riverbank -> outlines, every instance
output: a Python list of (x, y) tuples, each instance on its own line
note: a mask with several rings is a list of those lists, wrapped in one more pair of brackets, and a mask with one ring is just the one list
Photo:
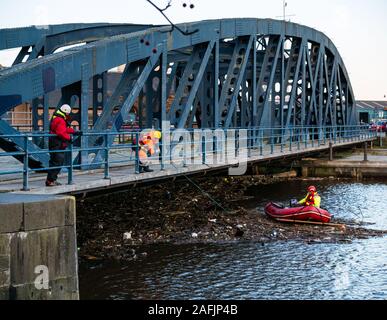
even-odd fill
[(157, 243), (202, 243), (248, 241), (254, 241), (264, 244), (269, 242), (295, 240), (311, 243), (347, 243), (354, 240), (387, 235), (385, 231), (372, 230), (363, 225), (359, 225), (352, 221), (334, 221), (345, 224), (344, 228), (286, 224), (274, 221), (265, 216), (263, 212), (246, 208), (243, 203), (251, 198), (245, 194), (250, 186), (285, 182), (293, 178), (280, 175), (276, 177), (258, 176), (230, 177), (209, 177), (183, 181), (170, 182), (156, 186), (143, 187), (122, 192), (77, 201), (78, 241), (80, 258), (89, 260), (102, 259), (132, 260), (146, 256), (146, 252), (142, 252), (141, 245)]

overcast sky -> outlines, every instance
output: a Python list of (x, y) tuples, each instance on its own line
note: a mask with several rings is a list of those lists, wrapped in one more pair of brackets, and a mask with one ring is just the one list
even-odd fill
[[(292, 21), (318, 29), (330, 37), (338, 48), (346, 64), (357, 100), (386, 100), (387, 86), (387, 0), (288, 0), (287, 14), (296, 16), (287, 17)], [(87, 0), (40, 0), (32, 1), (10, 0), (1, 0), (0, 23), (0, 28), (6, 28), (33, 25), (40, 25), (76, 22), (112, 22), (158, 24), (165, 24), (164, 18), (144, 0), (111, 0), (107, 1)], [(173, 7), (166, 12), (175, 23), (212, 19), (249, 17), (254, 18), (278, 18), (282, 17), (283, 0), (194, 0), (188, 1), (172, 0)], [(7, 65), (11, 62), (14, 52), (0, 52), (0, 64)], [(195, 9), (183, 8), (183, 2), (195, 4)], [(155, 0), (159, 5), (166, 4), (168, 0)]]

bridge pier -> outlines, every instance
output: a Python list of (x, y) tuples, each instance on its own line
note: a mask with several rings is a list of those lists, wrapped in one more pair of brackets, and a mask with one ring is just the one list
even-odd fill
[(329, 144), (329, 161), (333, 161), (334, 159), (333, 143), (331, 141)]
[(368, 160), (368, 142), (365, 142), (364, 145), (364, 162), (367, 162)]
[(75, 201), (74, 197), (33, 196), (4, 194), (0, 196), (0, 300), (79, 300), (78, 277), (78, 266), (76, 232), (76, 224)]

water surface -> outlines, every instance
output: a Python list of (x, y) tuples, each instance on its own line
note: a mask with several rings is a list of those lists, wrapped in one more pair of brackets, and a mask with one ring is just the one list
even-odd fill
[[(209, 299), (232, 299), (245, 300), (268, 299), (305, 299), (309, 300), (318, 299), (328, 300), (337, 299), (387, 299), (387, 239), (384, 237), (365, 240), (358, 240), (350, 244), (309, 244), (294, 241), (273, 243), (264, 245), (254, 242), (239, 242), (224, 244), (198, 245), (166, 245), (146, 246), (141, 248), (141, 252), (147, 252), (148, 256), (140, 262), (119, 263), (106, 261), (83, 264), (80, 269), (80, 290), (82, 299)], [(313, 182), (318, 188), (323, 201), (322, 205), (338, 218), (353, 218), (373, 224), (369, 227), (377, 229), (387, 229), (387, 185), (381, 182), (359, 183), (324, 181)], [(307, 186), (312, 183), (304, 180), (267, 186), (252, 187), (247, 193), (256, 199), (244, 203), (249, 208), (262, 207), (269, 201), (288, 203), (290, 198), (303, 198)]]

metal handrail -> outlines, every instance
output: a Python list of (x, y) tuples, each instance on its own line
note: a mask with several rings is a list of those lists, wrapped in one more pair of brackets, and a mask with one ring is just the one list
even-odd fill
[[(86, 167), (103, 167), (105, 179), (110, 179), (110, 170), (114, 164), (134, 164), (134, 174), (139, 174), (140, 170), (139, 145), (140, 130), (131, 130), (123, 132), (95, 132), (91, 131), (84, 134), (84, 139), (97, 136), (103, 138), (102, 142), (98, 145), (84, 148), (76, 147), (72, 144), (65, 150), (53, 151), (42, 149), (36, 151), (28, 149), (28, 143), (35, 138), (47, 138), (55, 136), (46, 132), (26, 132), (19, 134), (4, 135), (0, 133), (0, 138), (5, 139), (18, 138), (24, 141), (23, 148), (18, 147), (21, 151), (9, 152), (0, 152), (0, 158), (14, 156), (23, 157), (23, 167), (18, 170), (0, 170), (0, 176), (12, 174), (22, 174), (23, 180), (23, 190), (29, 190), (29, 181), (31, 172), (42, 172), (52, 169), (68, 169), (68, 185), (74, 184), (73, 177), (74, 170)], [(291, 153), (295, 147), (300, 151), (303, 144), (305, 150), (326, 145), (328, 140), (333, 146), (338, 143), (368, 140), (377, 136), (376, 132), (370, 131), (368, 126), (358, 125), (360, 126), (332, 126), (318, 127), (314, 126), (306, 127), (297, 126), (286, 128), (277, 127), (237, 128), (227, 129), (226, 133), (233, 130), (240, 133), (242, 129), (246, 132), (246, 136), (238, 139), (235, 134), (235, 142), (233, 152), (236, 156), (246, 149), (248, 158), (253, 157), (253, 150), (257, 151), (259, 156), (272, 155), (276, 153), (283, 153), (288, 149)], [(50, 154), (63, 152), (72, 160), (60, 167), (30, 169), (28, 165), (30, 157), (41, 154)], [(209, 156), (207, 145), (212, 145), (211, 152), (216, 155), (223, 151), (217, 148), (228, 140), (212, 137), (209, 141), (205, 135), (201, 138), (201, 163), (206, 164)], [(74, 153), (95, 153), (102, 152), (103, 156), (101, 161), (97, 161), (91, 164), (76, 164), (73, 160)], [(163, 171), (167, 159), (172, 159), (172, 147), (163, 145), (162, 140), (159, 147), (165, 149), (169, 148), (169, 152), (164, 160), (165, 153), (148, 158), (159, 162)], [(116, 160), (112, 159), (111, 152), (117, 150), (131, 150), (134, 155), (134, 159)], [(174, 141), (171, 146), (190, 144), (190, 148), (184, 146), (183, 166), (187, 166), (187, 161), (192, 159), (192, 152), (193, 142), (181, 143)], [(112, 144), (108, 143), (118, 135), (129, 136), (128, 143), (117, 142)], [(207, 128), (205, 129), (189, 129), (185, 132), (191, 135), (202, 130), (219, 130), (219, 128)], [(170, 134), (172, 138), (176, 130), (171, 130)], [(238, 143), (246, 144), (246, 148), (241, 147)], [(134, 137), (138, 143), (133, 145)]]

